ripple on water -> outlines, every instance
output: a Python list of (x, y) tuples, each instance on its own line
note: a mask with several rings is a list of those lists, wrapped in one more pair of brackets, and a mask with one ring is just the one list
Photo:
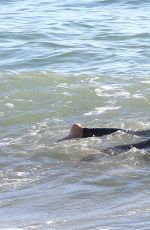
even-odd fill
[[(0, 66), (0, 202), (0, 229), (62, 229), (109, 229), (149, 229), (149, 165), (150, 159), (149, 150), (138, 150), (134, 148), (123, 153), (112, 152), (108, 154), (104, 149), (115, 145), (140, 141), (140, 137), (129, 135), (125, 135), (120, 132), (108, 137), (70, 140), (59, 143), (55, 142), (67, 134), (72, 123), (77, 122), (89, 127), (118, 127), (136, 130), (149, 129), (149, 103), (150, 99), (149, 80), (149, 23), (149, 1), (68, 1), (27, 1), (0, 1), (1, 12), (0, 17), (1, 45)], [(81, 158), (91, 155), (95, 157), (93, 161), (82, 162)], [(142, 138), (149, 138), (149, 134)]]

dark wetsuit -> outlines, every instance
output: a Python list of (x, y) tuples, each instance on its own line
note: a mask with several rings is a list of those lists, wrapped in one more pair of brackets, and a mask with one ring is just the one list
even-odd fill
[(104, 135), (108, 135), (118, 131), (122, 131), (122, 129), (112, 128), (84, 128), (83, 131), (83, 136), (81, 137), (85, 138), (95, 136), (95, 137), (99, 137)]
[(113, 147), (113, 149), (126, 151), (132, 148), (133, 147), (137, 147), (135, 148), (141, 149), (150, 148), (150, 130), (146, 130), (136, 131), (128, 130), (113, 128), (84, 128), (83, 131), (83, 136), (81, 137), (85, 138), (94, 136), (96, 137), (100, 137), (104, 135), (108, 135), (118, 131), (120, 131), (131, 134), (136, 135), (143, 137), (147, 137), (148, 139), (145, 140), (137, 143), (130, 144)]

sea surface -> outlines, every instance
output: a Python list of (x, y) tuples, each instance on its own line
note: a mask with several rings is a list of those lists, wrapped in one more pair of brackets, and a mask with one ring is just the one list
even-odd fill
[[(121, 132), (99, 138), (74, 139), (61, 142), (56, 142), (69, 133), (70, 126), (74, 123), (80, 123), (85, 127), (114, 127), (136, 130), (150, 130), (150, 0), (63, 0), (28, 0), (24, 1), (14, 0), (0, 0), (0, 230), (125, 230), (131, 229), (150, 230), (150, 149), (139, 150), (135, 148), (121, 153), (114, 152), (107, 154), (104, 150), (112, 146), (128, 143), (135, 143), (150, 137), (142, 137)], [(98, 154), (98, 159), (91, 161), (82, 161), (82, 159), (91, 154)]]

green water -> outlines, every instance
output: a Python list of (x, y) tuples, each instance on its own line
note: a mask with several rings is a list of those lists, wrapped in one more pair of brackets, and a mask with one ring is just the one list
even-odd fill
[[(139, 142), (144, 138), (120, 132), (100, 138), (74, 139), (58, 143), (57, 140), (68, 134), (70, 127), (75, 121), (87, 127), (115, 127), (136, 130), (150, 129), (150, 115), (149, 38), (149, 1), (66, 1), (62, 2), (54, 1), (23, 1), (0, 1), (0, 133), (0, 229), (7, 230), (53, 229), (96, 230), (149, 229), (150, 209), (149, 190), (149, 168), (150, 162), (149, 149), (139, 150), (135, 148), (121, 154), (115, 152), (111, 155), (105, 154), (104, 149), (119, 144)], [(84, 162), (80, 160), (90, 154), (98, 154), (99, 158), (92, 162)]]

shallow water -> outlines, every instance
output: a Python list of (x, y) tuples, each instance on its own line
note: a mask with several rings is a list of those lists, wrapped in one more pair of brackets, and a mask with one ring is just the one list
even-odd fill
[[(14, 1), (0, 2), (1, 15), (0, 13), (0, 38), (0, 145), (0, 229), (11, 230), (28, 229), (77, 229), (111, 230), (122, 229), (149, 229), (150, 209), (149, 190), (150, 186), (150, 160), (149, 149), (141, 150), (133, 148), (129, 152), (106, 154), (105, 149), (120, 144), (137, 142), (147, 138), (119, 132), (112, 135), (99, 138), (75, 139), (58, 143), (57, 140), (68, 134), (71, 124), (75, 122), (79, 122), (88, 127), (116, 127), (137, 130), (145, 130), (150, 129), (150, 91), (149, 62), (149, 13), (147, 9), (150, 5), (148, 1), (66, 1), (62, 3), (55, 1), (39, 1)], [(98, 154), (98, 158), (91, 162), (81, 161), (82, 158), (92, 154)]]

